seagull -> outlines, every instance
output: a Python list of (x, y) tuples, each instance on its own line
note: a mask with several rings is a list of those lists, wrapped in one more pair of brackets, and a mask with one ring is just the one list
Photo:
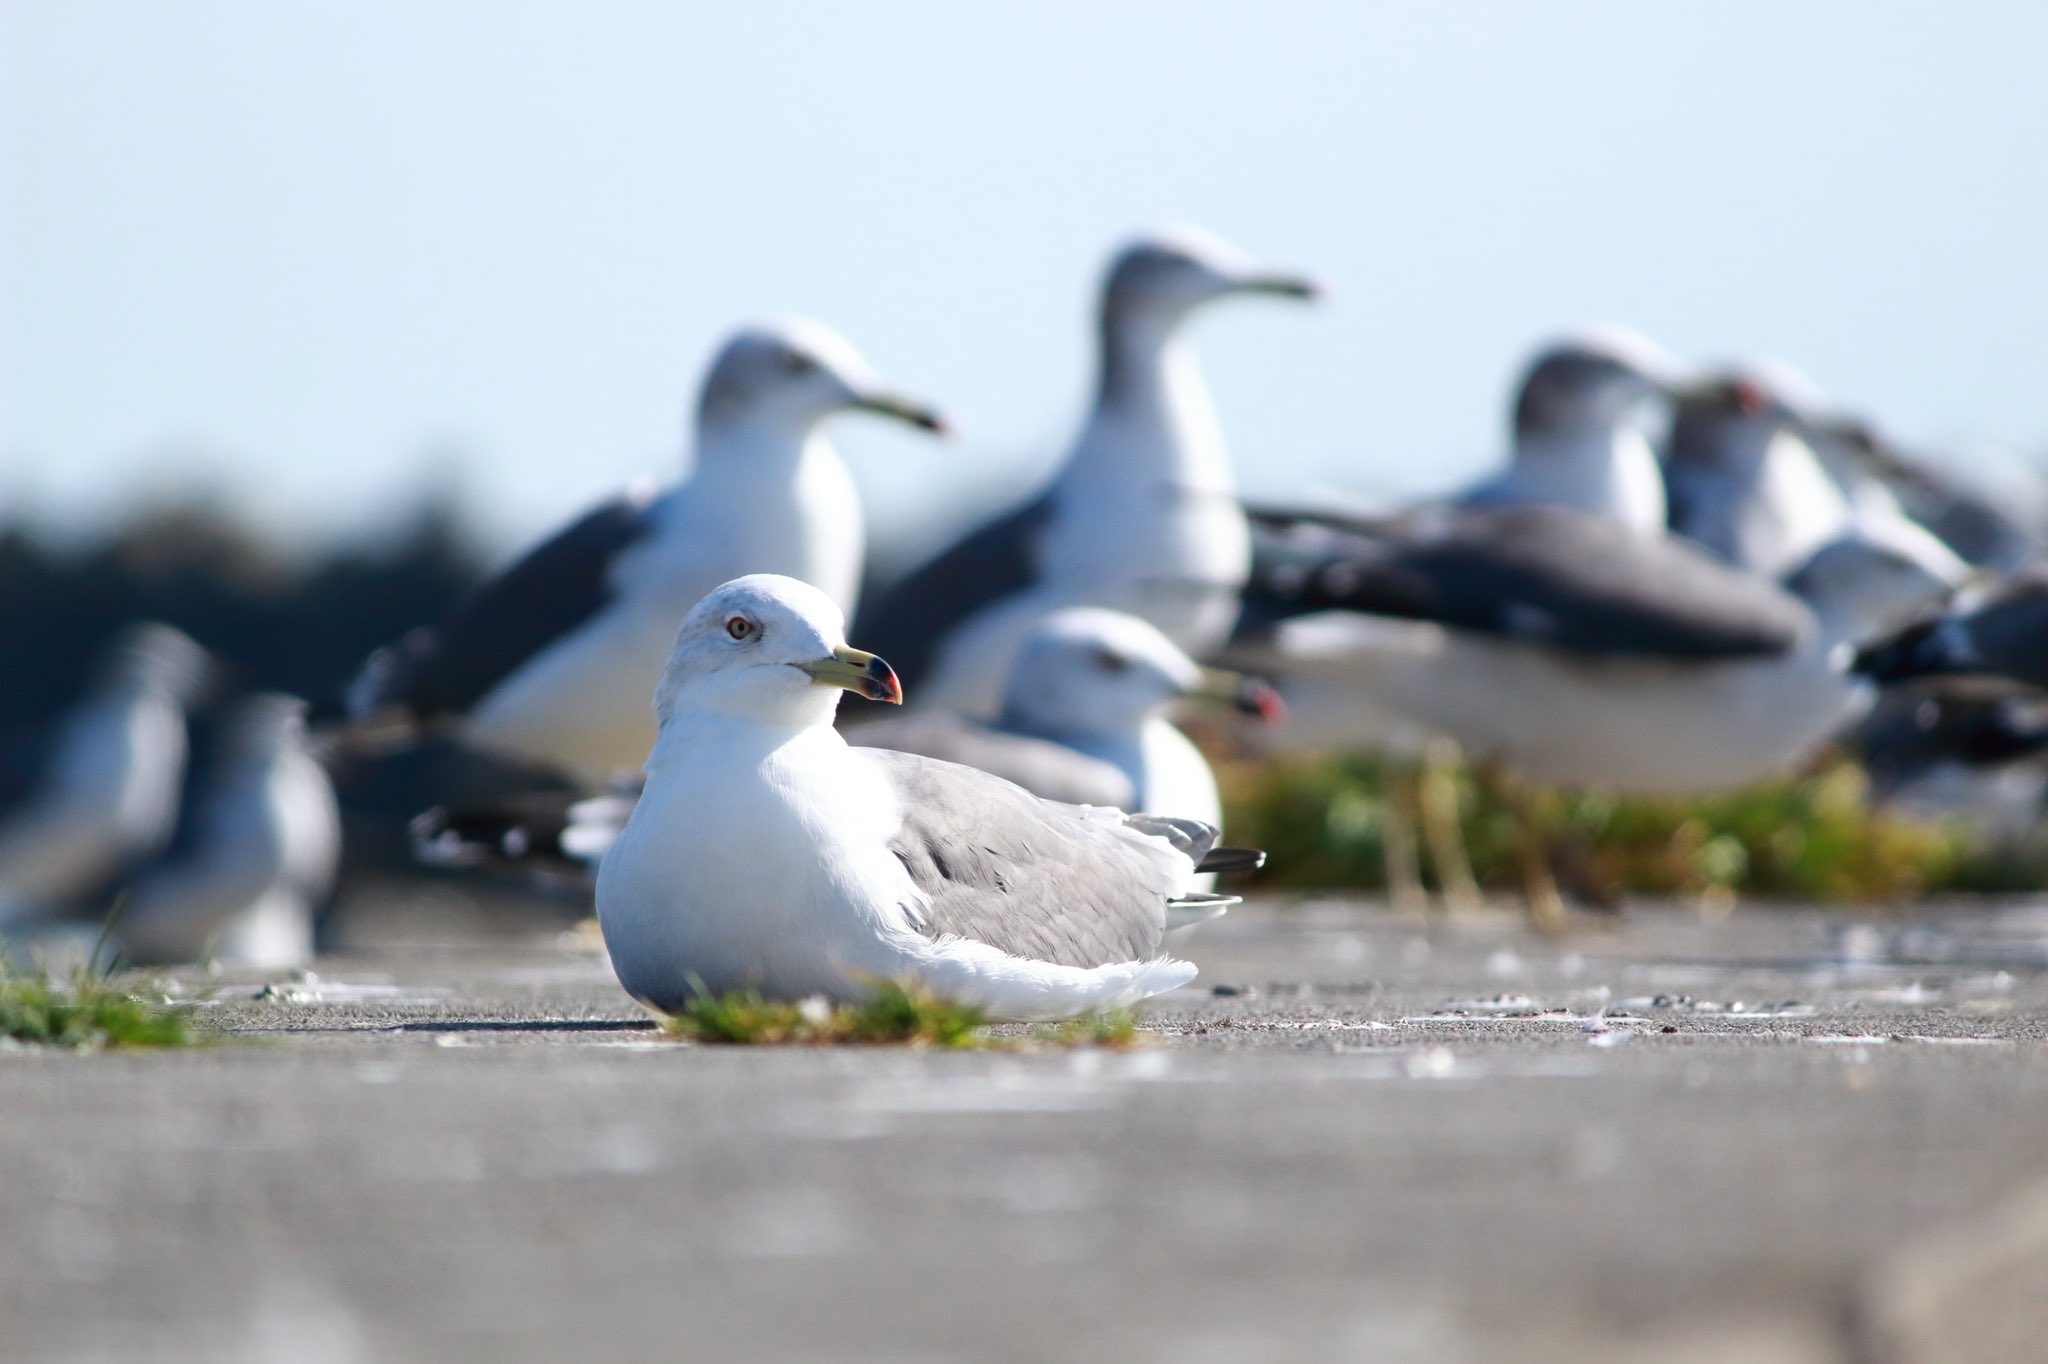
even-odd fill
[(115, 640), (83, 700), (57, 724), (48, 764), (27, 801), (0, 821), (0, 926), (44, 918), (63, 912), (116, 877), (132, 862), (155, 854), (170, 840), (175, 826), (187, 755), (185, 710), (207, 682), (212, 668), (206, 651), (182, 632), (158, 622), (129, 625)]
[(1181, 228), (1141, 238), (1118, 253), (1109, 266), (1100, 304), (1099, 378), (1092, 410), (1059, 471), (1045, 492), (968, 536), (904, 579), (860, 620), (860, 632), (900, 658), (917, 688), (919, 703), (981, 717), (996, 713), (1011, 661), (1034, 620), (1063, 605), (1094, 605), (1119, 609), (1148, 620), (1185, 652), (1202, 657), (1228, 636), (1249, 566), (1249, 540), (1221, 430), (1183, 329), (1204, 304), (1238, 294), (1313, 299), (1320, 290), (1305, 276), (1268, 269), (1208, 233)]
[(934, 409), (887, 390), (848, 342), (820, 323), (801, 320), (743, 328), (723, 346), (705, 380), (696, 411), (696, 468), (687, 480), (661, 494), (637, 488), (594, 508), (475, 591), (441, 622), (373, 655), (346, 693), (347, 722), (357, 728), (448, 726), (477, 747), (556, 768), (596, 790), (615, 772), (639, 767), (654, 737), (644, 700), (666, 657), (676, 620), (712, 586), (744, 572), (773, 571), (803, 578), (848, 608), (855, 601), (863, 557), (862, 521), (852, 480), (819, 428), (827, 417), (846, 410), (870, 411), (938, 433), (946, 426)]
[[(1705, 791), (1744, 784), (1781, 768), (1835, 732), (1870, 702), (1870, 689), (1843, 674), (1843, 646), (1945, 599), (1967, 573), (1955, 558), (1928, 560), (1919, 541), (1890, 544), (1856, 530), (1818, 549), (1784, 587), (1724, 565), (1675, 537), (1644, 537), (1607, 518), (1564, 507), (1456, 508), (1390, 536), (1335, 525), (1298, 527), (1291, 597), (1269, 595), (1258, 603), (1261, 630), (1292, 676), (1358, 696), (1375, 724), (1387, 712), (1455, 741), (1482, 763), (1533, 782), (1647, 793)], [(1527, 854), (1523, 859), (1536, 921), (1554, 926), (1563, 911)]]
[(1540, 348), (1525, 370), (1512, 411), (1513, 437), (1508, 466), (1451, 500), (1469, 506), (1548, 504), (1580, 507), (1646, 533), (1663, 531), (1668, 517), (1664, 478), (1649, 431), (1653, 411), (1679, 390), (1681, 366), (1646, 337), (1622, 327), (1603, 325), (1564, 335)]
[(1921, 677), (1966, 676), (2002, 679), (2039, 690), (2048, 690), (2048, 566), (2037, 567), (2012, 576), (1991, 593), (1955, 612), (1912, 623), (1888, 638), (1870, 643), (1855, 657), (1854, 670), (1880, 683), (1898, 683)]
[(305, 732), (305, 702), (284, 694), (260, 693), (241, 699), (225, 722), (214, 767), (196, 802), (189, 853), (151, 868), (134, 883), (115, 927), (122, 954), (136, 965), (207, 961), (271, 970), (302, 965), (313, 956), (314, 914), (332, 888), (340, 846), (340, 815), (326, 771), (309, 750)]
[(1679, 402), (1664, 463), (1671, 528), (1730, 564), (1773, 579), (1793, 570), (1852, 522), (1850, 503), (1822, 466), (1802, 433), (1820, 419), (1815, 398), (1804, 379), (1784, 367), (1758, 363), (1692, 387)]
[(752, 989), (774, 998), (859, 999), (879, 981), (908, 979), (1002, 1020), (1040, 1020), (1128, 1004), (1192, 980), (1195, 967), (1160, 955), (1162, 937), (1185, 916), (1205, 917), (1221, 907), (1215, 897), (1186, 895), (1184, 886), (1210, 860), (1217, 831), (1196, 821), (1048, 802), (985, 772), (909, 754), (850, 747), (831, 725), (842, 689), (900, 704), (902, 688), (887, 662), (846, 646), (842, 612), (823, 592), (786, 577), (753, 574), (719, 586), (686, 616), (655, 695), (658, 729), (640, 801), (601, 863), (595, 898), (606, 945), (623, 988), (656, 1011), (674, 1012), (699, 993)]
[[(1374, 520), (1391, 528), (1410, 516), (1428, 518), (1448, 507), (1496, 508), (1541, 505), (1571, 506), (1648, 536), (1663, 536), (1668, 512), (1663, 475), (1650, 434), (1654, 413), (1681, 392), (1683, 366), (1646, 337), (1625, 327), (1601, 324), (1565, 333), (1540, 346), (1527, 364), (1511, 405), (1511, 449), (1506, 467), (1451, 497)], [(1457, 794), (1449, 778), (1456, 745), (1404, 716), (1374, 706), (1351, 685), (1299, 674), (1286, 679), (1287, 724), (1258, 745), (1270, 752), (1321, 753), (1335, 746), (1371, 749), (1387, 757), (1386, 863), (1389, 892), (1399, 902), (1425, 904), (1419, 848), (1426, 845), (1437, 868), (1440, 892), (1447, 903), (1477, 903), (1480, 897), (1457, 821)], [(1281, 599), (1292, 593), (1286, 581), (1299, 565), (1286, 539), (1296, 522), (1321, 520), (1328, 510), (1261, 507), (1252, 511), (1254, 553), (1245, 615), (1223, 656), (1256, 671), (1285, 672), (1287, 662), (1262, 647), (1256, 624), (1277, 583)]]
[(1134, 813), (1172, 814), (1221, 827), (1221, 804), (1209, 762), (1166, 715), (1176, 700), (1195, 698), (1222, 701), (1269, 722), (1281, 716), (1278, 694), (1262, 681), (1199, 666), (1151, 624), (1121, 612), (1091, 607), (1069, 607), (1048, 614), (1035, 625), (1021, 647), (996, 720), (983, 722), (941, 711), (921, 711), (852, 728), (849, 742), (961, 763), (1005, 778), (1046, 799), (1113, 806)]
[[(1270, 723), (1281, 717), (1278, 693), (1262, 680), (1200, 667), (1145, 621), (1103, 608), (1073, 607), (1055, 611), (1039, 622), (1025, 642), (998, 718), (986, 722), (931, 709), (848, 727), (850, 744), (917, 754), (986, 771), (1051, 801), (1110, 806), (1132, 813), (1171, 813), (1221, 827), (1221, 803), (1208, 761), (1166, 715), (1178, 699), (1217, 700)], [(595, 866), (633, 811), (639, 785), (622, 783), (607, 795), (527, 791), (477, 807), (428, 811), (413, 824), (415, 852), (428, 865), (522, 867), (548, 876)]]

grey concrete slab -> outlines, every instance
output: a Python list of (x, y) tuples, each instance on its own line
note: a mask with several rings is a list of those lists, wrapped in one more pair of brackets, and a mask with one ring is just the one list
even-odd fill
[(1426, 919), (1333, 902), (1244, 907), (1189, 943), (1203, 978), (1152, 1008), (1143, 1050), (956, 1054), (708, 1048), (665, 1041), (613, 985), (603, 964), (547, 931), (491, 942), (398, 905), (308, 981), (174, 975), (234, 1042), (169, 1055), (0, 1053), (0, 1355), (7, 1360), (539, 1360), (597, 1358), (820, 1360), (1566, 1360), (1992, 1360), (2048, 1335), (2048, 911), (2024, 903), (1864, 916), (1760, 908), (1713, 921), (1670, 907), (1561, 942), (1533, 937), (1508, 913)]

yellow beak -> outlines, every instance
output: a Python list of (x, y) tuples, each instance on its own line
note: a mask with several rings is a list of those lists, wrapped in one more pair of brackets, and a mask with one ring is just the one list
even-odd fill
[(809, 676), (816, 685), (835, 687), (854, 692), (869, 699), (901, 705), (903, 697), (900, 681), (888, 663), (875, 655), (842, 645), (826, 658), (794, 665)]

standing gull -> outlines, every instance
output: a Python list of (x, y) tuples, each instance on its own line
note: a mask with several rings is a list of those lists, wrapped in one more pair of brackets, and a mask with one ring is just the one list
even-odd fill
[(706, 377), (696, 412), (696, 468), (686, 481), (657, 497), (645, 489), (627, 493), (590, 511), (477, 590), (435, 628), (419, 631), (373, 656), (347, 692), (346, 713), (356, 725), (450, 726), (479, 747), (558, 768), (592, 786), (640, 764), (654, 737), (644, 700), (666, 657), (676, 620), (712, 586), (744, 572), (780, 572), (811, 582), (842, 606), (854, 603), (863, 557), (863, 526), (852, 480), (819, 428), (833, 413), (863, 409), (938, 432), (944, 424), (932, 409), (888, 391), (845, 339), (816, 322), (795, 321), (743, 329), (722, 348)]
[(61, 913), (118, 876), (131, 862), (154, 854), (168, 842), (174, 829), (187, 754), (185, 709), (206, 681), (211, 667), (205, 651), (182, 632), (161, 623), (143, 623), (128, 627), (115, 641), (96, 681), (77, 707), (60, 722), (38, 787), (0, 822), (0, 925)]
[(968, 536), (902, 581), (860, 621), (860, 633), (893, 653), (909, 672), (919, 703), (984, 716), (994, 714), (1015, 652), (1035, 619), (1063, 605), (1097, 605), (1122, 610), (1150, 621), (1190, 655), (1203, 656), (1227, 637), (1249, 566), (1249, 541), (1227, 449), (1183, 326), (1203, 304), (1247, 293), (1311, 299), (1318, 290), (1305, 276), (1269, 270), (1209, 234), (1184, 229), (1142, 238), (1113, 259), (1104, 285), (1099, 318), (1099, 375), (1093, 407), (1062, 467), (1044, 494)]
[(1198, 822), (1047, 802), (1007, 782), (965, 767), (906, 754), (849, 747), (831, 725), (841, 689), (899, 702), (902, 690), (886, 662), (845, 645), (841, 611), (817, 589), (774, 575), (753, 575), (719, 586), (686, 617), (655, 696), (659, 729), (640, 802), (600, 866), (596, 900), (607, 946), (622, 986), (652, 1007), (673, 1012), (698, 993), (750, 988), (776, 998), (859, 998), (881, 980), (909, 979), (1003, 1019), (1031, 1021), (1126, 1004), (1187, 982), (1195, 968), (1159, 955), (1161, 940), (1180, 914), (1213, 912), (1215, 900), (1183, 892), (1214, 844), (1215, 830)]
[(153, 868), (134, 884), (115, 926), (123, 956), (138, 964), (208, 961), (267, 969), (301, 965), (313, 956), (314, 914), (333, 886), (340, 843), (339, 812), (326, 771), (307, 748), (302, 700), (279, 694), (257, 694), (239, 702), (226, 722), (213, 769), (194, 805), (191, 846), (185, 855)]
[[(1626, 328), (1601, 324), (1561, 335), (1540, 347), (1527, 364), (1511, 405), (1511, 439), (1507, 466), (1448, 500), (1449, 507), (1502, 508), (1545, 504), (1576, 508), (1643, 535), (1663, 537), (1667, 514), (1663, 476), (1651, 435), (1657, 416), (1679, 391), (1681, 364), (1646, 338)], [(1397, 901), (1423, 903), (1420, 850), (1427, 846), (1446, 902), (1475, 903), (1480, 898), (1457, 819), (1458, 796), (1448, 772), (1456, 744), (1406, 717), (1375, 706), (1347, 680), (1299, 674), (1284, 679), (1290, 723), (1267, 738), (1268, 750), (1316, 753), (1338, 746), (1376, 750), (1389, 759), (1386, 835), (1388, 890)], [(1273, 602), (1290, 598), (1300, 563), (1289, 536), (1298, 520), (1316, 521), (1317, 511), (1267, 507), (1253, 513), (1253, 560), (1244, 616), (1225, 656), (1257, 671), (1287, 671), (1258, 627)], [(1388, 524), (1443, 514), (1444, 502), (1385, 517)]]
[[(1842, 672), (1843, 646), (1944, 599), (1964, 574), (1954, 556), (1931, 560), (1918, 539), (1890, 545), (1864, 532), (1849, 533), (1817, 550), (1784, 587), (1718, 563), (1679, 539), (1639, 535), (1605, 518), (1566, 508), (1458, 509), (1394, 535), (1303, 525), (1295, 529), (1297, 560), (1290, 593), (1262, 601), (1261, 626), (1291, 674), (1361, 698), (1368, 715), (1391, 713), (1455, 740), (1476, 759), (1538, 782), (1649, 792), (1701, 791), (1742, 784), (1774, 772), (1827, 738), (1869, 703), (1870, 691)], [(1562, 909), (1532, 847), (1524, 845), (1524, 868), (1539, 921), (1554, 922)]]

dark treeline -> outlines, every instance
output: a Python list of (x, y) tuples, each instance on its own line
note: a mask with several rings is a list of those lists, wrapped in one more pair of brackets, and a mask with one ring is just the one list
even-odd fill
[(125, 622), (148, 618), (176, 624), (228, 664), (228, 689), (274, 688), (315, 699), (342, 684), (370, 649), (440, 615), (479, 576), (484, 556), (449, 498), (423, 504), (408, 522), (373, 543), (352, 544), (315, 557), (289, 553), (259, 530), (201, 502), (180, 502), (146, 508), (96, 542), (60, 546), (28, 527), (0, 527), (0, 713), (0, 743), (35, 730), (74, 700), (106, 641)]

